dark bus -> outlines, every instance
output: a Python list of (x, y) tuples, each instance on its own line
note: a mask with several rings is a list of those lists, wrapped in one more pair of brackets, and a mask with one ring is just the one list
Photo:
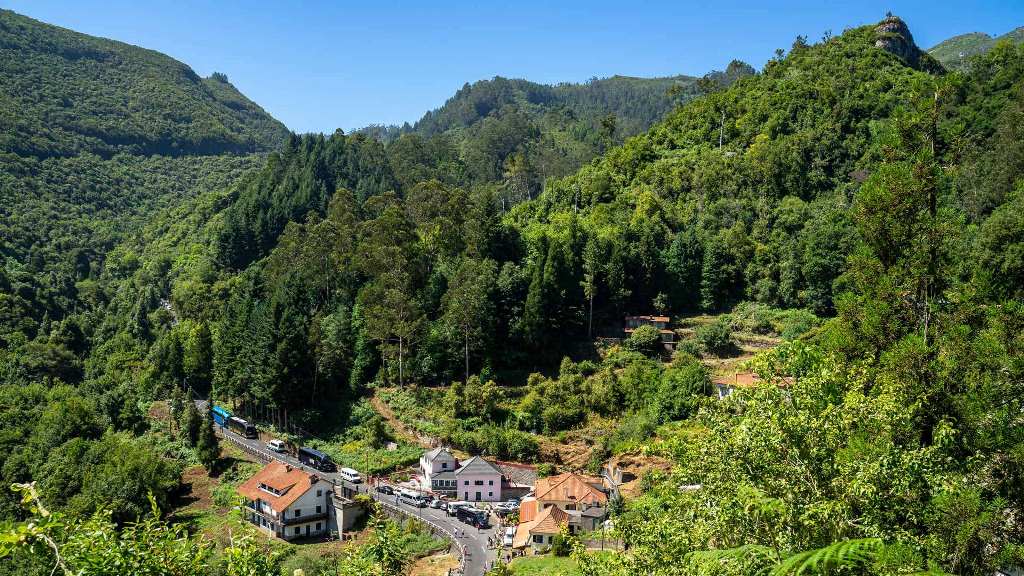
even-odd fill
[(336, 465), (329, 456), (315, 449), (307, 447), (300, 447), (297, 453), (298, 460), (303, 464), (308, 465), (318, 470), (325, 472), (334, 472), (336, 469)]
[(466, 507), (461, 507), (456, 510), (456, 516), (458, 520), (465, 523), (478, 528), (485, 528), (489, 527), (488, 520), (486, 514), (481, 511)]
[(258, 438), (258, 434), (255, 426), (242, 419), (232, 415), (227, 421), (228, 427), (230, 429), (238, 434), (250, 439)]

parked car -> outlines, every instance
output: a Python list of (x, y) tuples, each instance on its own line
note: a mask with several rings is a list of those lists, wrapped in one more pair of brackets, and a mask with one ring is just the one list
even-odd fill
[(512, 547), (514, 543), (514, 538), (516, 530), (516, 526), (510, 526), (505, 529), (502, 542), (503, 546), (508, 547)]
[(381, 484), (376, 487), (376, 491), (383, 494), (390, 495), (394, 495), (395, 491), (393, 487), (389, 485), (385, 484)]
[(287, 453), (288, 451), (287, 445), (281, 440), (277, 439), (273, 439), (265, 443), (267, 449), (279, 453)]
[(439, 498), (435, 498), (431, 499), (429, 503), (429, 507), (435, 509), (441, 509), (445, 508), (445, 502)]

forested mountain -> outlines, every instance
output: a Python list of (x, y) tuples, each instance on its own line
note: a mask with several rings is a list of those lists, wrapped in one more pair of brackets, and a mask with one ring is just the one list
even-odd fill
[[(0, 11), (0, 374), (2, 466), (5, 485), (20, 479), (47, 478), (43, 489), (55, 505), (79, 515), (112, 505), (117, 522), (138, 517), (147, 508), (146, 495), (151, 489), (161, 507), (167, 508), (170, 495), (179, 484), (179, 462), (164, 458), (145, 440), (135, 437), (145, 430), (144, 416), (129, 376), (118, 380), (85, 362), (94, 346), (106, 303), (119, 288), (101, 279), (110, 269), (135, 270), (141, 263), (130, 254), (111, 262), (107, 252), (142, 229), (144, 223), (162, 210), (187, 205), (193, 212), (197, 195), (227, 189), (247, 171), (264, 164), (266, 153), (285, 144), (288, 134), (284, 126), (238, 92), (221, 73), (204, 80), (185, 65), (159, 53), (58, 28), (6, 11)], [(16, 503), (6, 489), (0, 498), (0, 517), (14, 518)], [(25, 574), (29, 568), (3, 566), (7, 573)]]
[(262, 163), (259, 156), (284, 144), (288, 130), (236, 90), (222, 73), (203, 80), (184, 64), (156, 52), (59, 28), (7, 11), (0, 11), (0, 216), (0, 254), (6, 262), (0, 274), (5, 292), (0, 298), (0, 342), (16, 343), (20, 335), (35, 338), (38, 321), (61, 320), (84, 298), (103, 298), (91, 290), (102, 267), (103, 255), (154, 211), (193, 198), (198, 192), (224, 188), (247, 169)]
[[(461, 449), (523, 459), (537, 455), (535, 430), (564, 434), (593, 415), (609, 424), (597, 455), (608, 455), (623, 436), (663, 458), (670, 464), (641, 481), (642, 495), (616, 508), (613, 525), (627, 549), (615, 554), (573, 553), (586, 576), (777, 573), (982, 574), (1024, 563), (1024, 421), (1021, 327), (1024, 323), (1024, 47), (1003, 42), (951, 73), (918, 48), (902, 20), (893, 17), (810, 44), (801, 36), (753, 75), (741, 63), (692, 87), (692, 97), (647, 131), (618, 142), (617, 125), (591, 116), (606, 134), (559, 140), (576, 120), (549, 122), (528, 85), (504, 80), (468, 87), (426, 123), (388, 142), (364, 134), (292, 136), (255, 171), (160, 211), (136, 234), (126, 235), (77, 286), (95, 294), (59, 320), (15, 308), (5, 308), (8, 335), (0, 362), (5, 403), (0, 405), (0, 482), (37, 480), (44, 497), (76, 515), (110, 507), (118, 520), (139, 517), (149, 489), (164, 506), (175, 476), (170, 451), (146, 435), (141, 408), (186, 386), (232, 404), (267, 425), (328, 423), (372, 386), (425, 389), (446, 385), (441, 406), (456, 417), (435, 426), (439, 437)], [(720, 402), (707, 397), (707, 375), (694, 350), (680, 349), (669, 365), (632, 338), (597, 360), (576, 355), (598, 335), (620, 330), (624, 314), (721, 312), (745, 301), (815, 318), (779, 347), (752, 360), (764, 384)], [(10, 259), (0, 283), (6, 302), (16, 302), (41, 275)], [(592, 101), (555, 86), (562, 112)], [(540, 170), (547, 153), (570, 161)], [(587, 152), (574, 157), (565, 150), (589, 142)], [(25, 514), (6, 499), (3, 515)], [(50, 570), (21, 556), (19, 567)]]
[(236, 90), (222, 73), (203, 79), (182, 63), (160, 53), (59, 28), (5, 10), (0, 12), (0, 150), (33, 157), (69, 156), (89, 152), (105, 157), (120, 152), (164, 156), (264, 152), (274, 149), (283, 142), (288, 130)]
[(985, 53), (1002, 40), (1018, 44), (1024, 43), (1024, 27), (1020, 27), (1000, 36), (993, 37), (986, 33), (974, 32), (956, 36), (943, 41), (928, 50), (930, 54), (946, 67), (951, 69), (960, 67), (973, 56)]
[[(685, 76), (646, 79), (618, 76), (575, 84), (544, 85), (518, 79), (495, 78), (465, 85), (440, 108), (427, 112), (415, 125), (393, 126), (372, 126), (361, 131), (389, 144), (389, 155), (394, 158), (399, 179), (408, 186), (429, 176), (460, 185), (515, 181), (514, 193), (505, 199), (507, 204), (534, 197), (548, 178), (566, 176), (608, 148), (644, 131), (674, 107), (700, 93), (703, 86), (726, 85), (754, 71), (748, 65), (734, 60), (725, 72), (713, 72), (701, 79)], [(445, 157), (448, 161), (440, 172), (405, 174), (402, 165), (427, 154)]]

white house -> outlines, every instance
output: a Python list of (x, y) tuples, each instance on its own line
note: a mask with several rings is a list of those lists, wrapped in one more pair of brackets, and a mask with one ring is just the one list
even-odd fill
[(424, 453), (420, 460), (419, 466), (420, 470), (420, 486), (425, 489), (429, 489), (434, 492), (449, 495), (454, 495), (456, 490), (455, 470), (459, 467), (459, 463), (449, 449), (445, 447), (439, 447)]
[(275, 461), (268, 464), (254, 476), (238, 487), (237, 491), (244, 497), (243, 517), (270, 535), (289, 540), (305, 537), (321, 536), (328, 533), (328, 528), (332, 486), (316, 476), (279, 461)]
[(462, 464), (454, 473), (456, 485), (456, 497), (468, 501), (502, 501), (502, 486), (503, 476), (502, 471), (493, 464), (478, 456), (474, 456)]

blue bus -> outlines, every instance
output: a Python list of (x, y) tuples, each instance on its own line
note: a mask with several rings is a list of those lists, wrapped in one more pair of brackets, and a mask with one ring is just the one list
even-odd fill
[(215, 423), (222, 427), (226, 426), (228, 421), (231, 417), (231, 413), (224, 408), (218, 405), (214, 405), (212, 411), (212, 416)]

